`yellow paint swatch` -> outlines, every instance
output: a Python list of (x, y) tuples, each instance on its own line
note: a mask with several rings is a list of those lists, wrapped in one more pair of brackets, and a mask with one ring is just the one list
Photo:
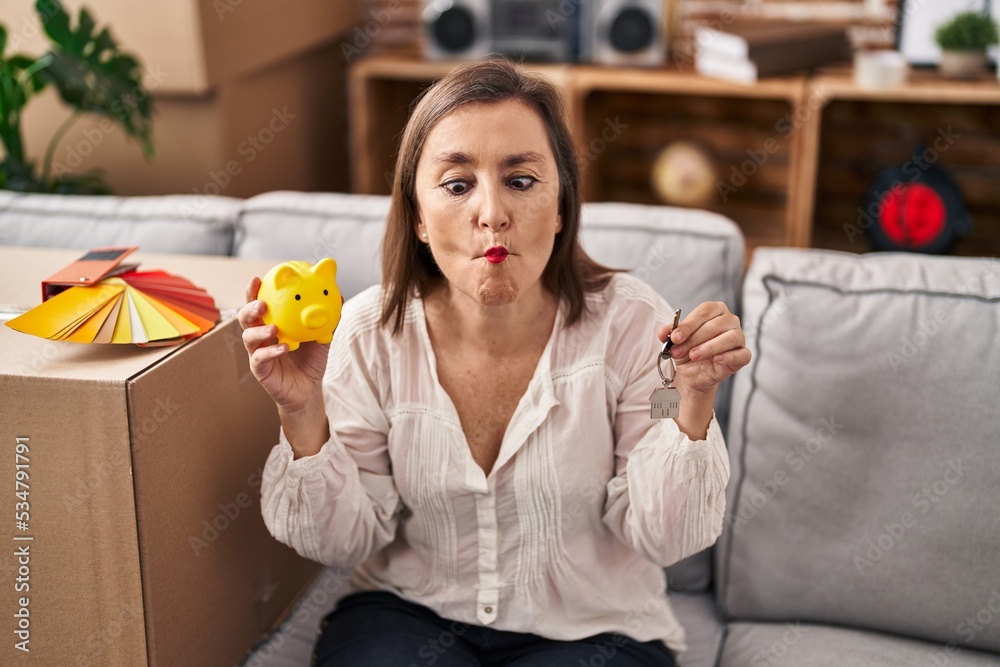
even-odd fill
[(107, 302), (104, 306), (66, 337), (65, 340), (73, 342), (92, 343), (111, 312), (120, 300), (119, 298)]
[(142, 327), (145, 332), (147, 340), (155, 340), (175, 337), (179, 335), (178, 331), (148, 302), (143, 294), (133, 287), (127, 286), (127, 294), (133, 301), (141, 321)]
[(18, 331), (45, 338), (55, 338), (60, 332), (65, 332), (69, 324), (81, 322), (121, 294), (124, 288), (113, 284), (100, 283), (92, 287), (72, 287), (43, 302), (34, 308), (7, 322), (7, 326)]
[(121, 303), (111, 341), (114, 344), (125, 344), (132, 343), (132, 335), (131, 326), (130, 309), (126, 298), (122, 298)]

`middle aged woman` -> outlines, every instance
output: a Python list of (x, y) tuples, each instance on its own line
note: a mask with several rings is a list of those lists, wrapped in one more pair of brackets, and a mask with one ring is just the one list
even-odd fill
[[(669, 609), (663, 567), (713, 544), (721, 531), (730, 466), (712, 406), (718, 384), (750, 361), (738, 320), (722, 303), (699, 304), (671, 331), (672, 310), (652, 288), (626, 273), (609, 270), (590, 259), (579, 244), (578, 164), (556, 89), (503, 60), (479, 62), (456, 70), (424, 92), (403, 134), (383, 248), (383, 282), (349, 300), (331, 346), (310, 343), (290, 354), (260, 318), (266, 305), (256, 299), (259, 279), (252, 280), (240, 318), (253, 372), (278, 405), (282, 436), (266, 462), (262, 491), (263, 516), (273, 535), (308, 558), (353, 571), (349, 590), (323, 624), (314, 658), (322, 666), (501, 665), (670, 665), (685, 648), (684, 630)], [(660, 385), (656, 357), (669, 334), (682, 402), (677, 419), (651, 420), (649, 394)]]

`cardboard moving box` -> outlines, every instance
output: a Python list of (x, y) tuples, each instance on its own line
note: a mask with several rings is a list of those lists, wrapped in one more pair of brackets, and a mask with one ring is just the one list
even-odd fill
[[(229, 318), (203, 336), (178, 347), (140, 349), (131, 345), (86, 345), (40, 339), (0, 327), (0, 419), (4, 454), (0, 458), (0, 488), (6, 488), (0, 503), (0, 537), (10, 545), (0, 564), (0, 631), (0, 664), (127, 666), (234, 665), (283, 617), (320, 568), (270, 537), (259, 514), (260, 470), (279, 434), (275, 407), (250, 372), (238, 322)], [(228, 259), (137, 255), (147, 268), (166, 268), (210, 289), (222, 308), (239, 306), (248, 277), (262, 274), (271, 264)], [(39, 279), (71, 260), (81, 252), (0, 248), (0, 303), (37, 304)], [(30, 291), (34, 301), (19, 300)], [(212, 284), (227, 286), (223, 295)]]

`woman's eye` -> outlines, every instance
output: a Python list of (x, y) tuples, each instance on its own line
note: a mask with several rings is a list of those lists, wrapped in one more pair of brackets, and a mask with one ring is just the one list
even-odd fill
[(511, 183), (513, 184), (515, 190), (526, 191), (532, 188), (537, 181), (537, 179), (531, 176), (518, 176), (511, 179)]
[(464, 181), (458, 180), (457, 180), (444, 183), (443, 186), (449, 194), (458, 196), (467, 192), (469, 188), (468, 184)]

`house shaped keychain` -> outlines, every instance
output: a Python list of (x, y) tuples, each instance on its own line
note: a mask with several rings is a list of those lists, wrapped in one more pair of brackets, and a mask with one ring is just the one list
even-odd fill
[[(664, 385), (654, 390), (649, 398), (651, 405), (651, 419), (677, 418), (679, 416), (680, 392), (673, 384), (676, 377), (676, 363), (670, 355), (669, 351), (673, 344), (669, 336), (657, 358), (657, 369)], [(671, 373), (669, 378), (664, 375), (661, 364), (665, 358), (669, 363)], [(671, 333), (675, 330), (678, 324), (681, 312), (679, 308), (675, 312), (673, 325)]]

